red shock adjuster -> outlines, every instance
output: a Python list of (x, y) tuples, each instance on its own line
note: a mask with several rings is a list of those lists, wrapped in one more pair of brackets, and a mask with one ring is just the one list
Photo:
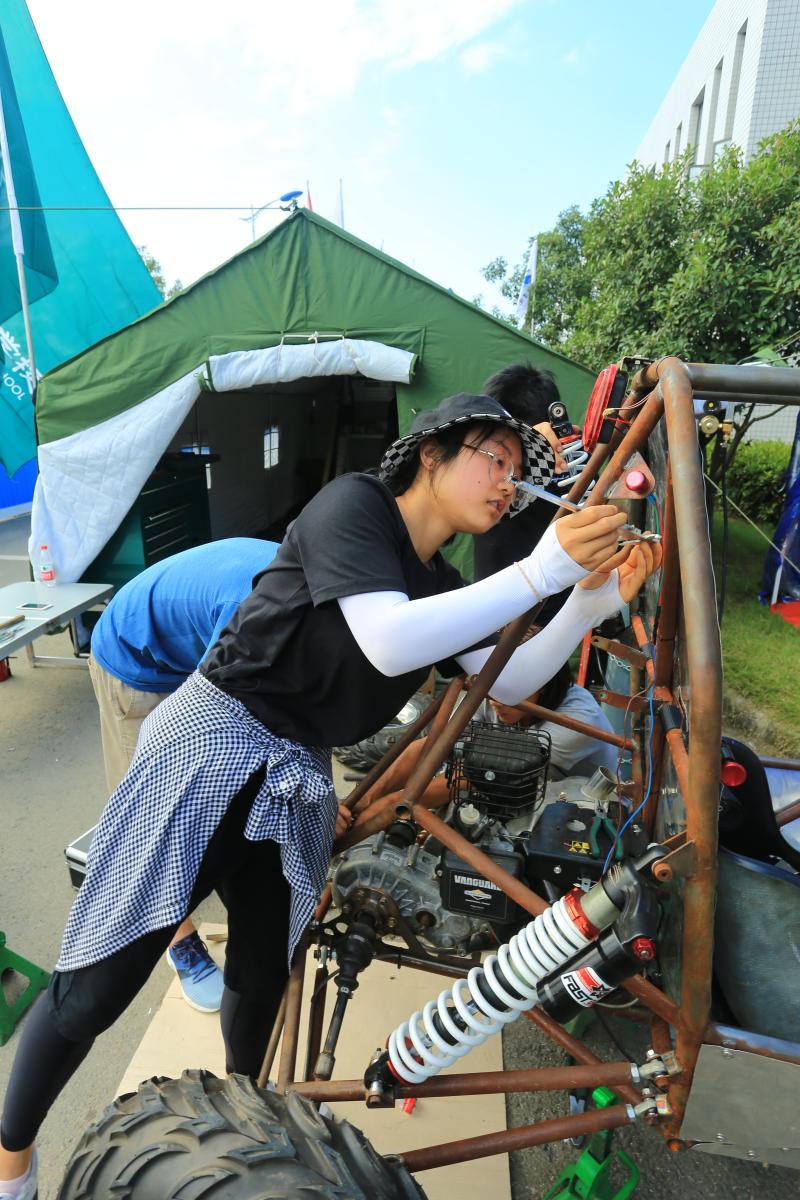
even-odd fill
[(589, 920), (584, 913), (581, 901), (583, 894), (581, 888), (575, 887), (564, 896), (565, 907), (568, 915), (578, 930), (590, 941), (598, 936), (599, 931)]

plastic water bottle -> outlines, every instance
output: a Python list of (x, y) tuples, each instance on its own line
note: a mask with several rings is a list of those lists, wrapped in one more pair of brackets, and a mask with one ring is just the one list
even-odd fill
[(42, 543), (39, 548), (39, 581), (47, 586), (54, 586), (56, 581), (54, 565), (48, 546)]

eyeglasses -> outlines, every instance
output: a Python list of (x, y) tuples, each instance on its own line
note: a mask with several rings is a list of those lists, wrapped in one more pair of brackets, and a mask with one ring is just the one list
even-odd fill
[(489, 469), (489, 475), (492, 482), (497, 485), (511, 483), (516, 485), (517, 481), (514, 472), (514, 464), (510, 458), (468, 443), (464, 444), (473, 451), (485, 456), (490, 460)]

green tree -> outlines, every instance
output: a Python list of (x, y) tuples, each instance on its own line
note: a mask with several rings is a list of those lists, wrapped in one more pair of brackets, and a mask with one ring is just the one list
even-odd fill
[[(598, 369), (626, 354), (660, 355), (674, 353), (695, 361), (736, 362), (766, 346), (779, 344), (800, 327), (800, 121), (765, 140), (748, 165), (734, 147), (695, 176), (689, 171), (691, 153), (655, 172), (634, 163), (625, 179), (613, 183), (584, 216), (575, 206), (562, 212), (553, 230), (540, 236), (537, 280), (525, 324), (540, 340)], [(500, 257), (483, 270), (488, 281), (499, 284), (505, 298), (516, 301), (528, 251), (513, 269)]]
[(736, 362), (761, 348), (779, 343), (800, 326), (800, 122), (764, 142), (759, 152), (745, 168), (738, 150), (732, 147), (712, 168), (703, 173), (691, 188), (692, 224), (683, 241), (680, 263), (663, 292), (663, 318), (654, 340), (659, 353), (669, 344), (693, 360)]
[(161, 264), (145, 245), (137, 247), (138, 252), (164, 300), (168, 301), (183, 291), (182, 283), (179, 278), (171, 285), (167, 284)]
[(683, 158), (655, 173), (634, 163), (625, 179), (611, 184), (605, 196), (593, 202), (582, 232), (583, 292), (563, 344), (565, 352), (600, 369), (626, 354), (659, 354), (657, 343), (669, 281), (680, 266), (687, 229), (691, 224), (691, 187)]

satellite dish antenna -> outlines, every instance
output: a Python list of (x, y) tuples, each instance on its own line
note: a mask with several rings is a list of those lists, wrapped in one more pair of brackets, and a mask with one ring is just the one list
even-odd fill
[(298, 207), (298, 198), (303, 195), (302, 190), (292, 190), (284, 193), (278, 197), (271, 200), (258, 208), (252, 207), (249, 217), (239, 219), (251, 223), (251, 239), (255, 241), (255, 222), (258, 215), (267, 210), (279, 208), (283, 212), (294, 212)]
[(284, 210), (293, 211), (298, 207), (298, 198), (304, 194), (301, 190), (293, 190), (280, 195), (279, 200), (281, 201), (282, 207), (287, 206)]

